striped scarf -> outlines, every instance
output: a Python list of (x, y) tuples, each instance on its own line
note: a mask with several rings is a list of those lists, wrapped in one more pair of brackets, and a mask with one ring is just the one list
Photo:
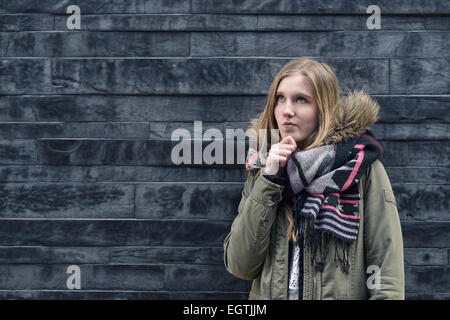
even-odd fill
[[(340, 263), (342, 272), (349, 275), (349, 264), (348, 257), (350, 244), (356, 240), (360, 223), (359, 205), (360, 201), (358, 182), (364, 173), (383, 151), (381, 144), (375, 140), (370, 131), (366, 131), (364, 134), (346, 141), (330, 145), (326, 145), (305, 151), (293, 151), (287, 163), (287, 174), (292, 194), (293, 212), (296, 228), (297, 240), (305, 236), (306, 244), (312, 249), (312, 260), (320, 272), (324, 270), (330, 237), (335, 240), (335, 259), (336, 268)], [(342, 255), (338, 251), (338, 242), (342, 243)]]

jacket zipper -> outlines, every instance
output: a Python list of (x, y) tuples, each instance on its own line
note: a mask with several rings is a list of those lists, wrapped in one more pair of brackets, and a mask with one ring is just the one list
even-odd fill
[(316, 298), (315, 294), (316, 290), (316, 278), (315, 265), (313, 265), (312, 275), (313, 277), (313, 286), (312, 299), (315, 300)]
[[(304, 298), (314, 300), (315, 298), (314, 293), (315, 295), (316, 280), (314, 274), (315, 276), (315, 268), (314, 264), (311, 264), (310, 257), (311, 252), (308, 249), (305, 242), (305, 240), (303, 237), (303, 250), (304, 268), (303, 291), (304, 295), (303, 296)], [(307, 280), (309, 284), (312, 282), (310, 282), (311, 276), (313, 281), (312, 289), (310, 285), (309, 286), (309, 287), (311, 291), (308, 292), (304, 289), (309, 288), (306, 286)]]

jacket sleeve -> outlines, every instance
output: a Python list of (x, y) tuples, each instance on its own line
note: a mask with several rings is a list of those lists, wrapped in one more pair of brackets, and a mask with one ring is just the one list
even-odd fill
[(278, 202), (282, 200), (282, 192), (285, 187), (269, 180), (261, 174), (254, 176), (251, 172), (248, 176), (243, 188), (242, 195), (238, 208), (238, 213), (231, 226), (231, 230), (224, 241), (224, 263), (227, 270), (236, 277), (246, 280), (253, 280), (258, 276), (262, 269), (269, 245), (271, 228), (275, 220)]
[[(401, 226), (394, 195), (389, 179), (381, 162), (377, 160), (372, 165), (369, 171), (369, 175), (364, 186), (364, 240), (366, 267), (368, 271), (367, 278), (367, 284), (369, 291), (369, 299), (404, 299), (404, 266), (403, 243)], [(375, 281), (378, 276), (379, 282)]]

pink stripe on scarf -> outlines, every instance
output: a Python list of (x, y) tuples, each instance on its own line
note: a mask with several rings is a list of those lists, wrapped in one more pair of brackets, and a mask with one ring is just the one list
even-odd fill
[(344, 185), (342, 189), (342, 191), (346, 190), (349, 187), (361, 165), (364, 158), (364, 145), (358, 144), (357, 143), (354, 147), (361, 150), (358, 153), (358, 158), (357, 158), (355, 166), (350, 175), (348, 179)]
[(340, 198), (340, 194), (338, 193), (329, 193), (329, 195), (335, 195), (336, 197)]
[(345, 215), (341, 213), (340, 213), (338, 209), (332, 206), (326, 205), (324, 206), (322, 206), (321, 209), (330, 209), (334, 211), (339, 215), (345, 218), (354, 219), (359, 220), (361, 218), (358, 216), (349, 215)]
[(364, 134), (360, 136), (370, 141), (378, 146), (380, 150), (380, 153), (383, 153), (384, 151), (384, 150), (381, 144), (376, 140), (370, 136), (365, 134)]
[(339, 202), (346, 203), (354, 203), (352, 204), (360, 203), (360, 200), (339, 200)]
[(250, 157), (249, 161), (246, 162), (246, 168), (247, 170), (250, 163), (251, 162), (257, 158), (258, 154), (256, 153)]

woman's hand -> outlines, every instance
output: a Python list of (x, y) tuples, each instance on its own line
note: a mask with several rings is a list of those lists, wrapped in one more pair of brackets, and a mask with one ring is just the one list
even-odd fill
[(295, 140), (291, 136), (287, 136), (278, 143), (271, 146), (263, 173), (267, 175), (277, 175), (279, 176), (283, 174), (288, 158), (291, 154), (297, 147)]

